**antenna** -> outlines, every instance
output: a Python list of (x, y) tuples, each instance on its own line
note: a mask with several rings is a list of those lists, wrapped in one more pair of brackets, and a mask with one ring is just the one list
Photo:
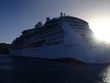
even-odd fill
[(63, 17), (63, 13), (61, 11), (60, 16), (61, 17)]
[(64, 13), (64, 18), (66, 15), (66, 13)]
[(66, 15), (66, 13), (62, 13), (61, 11), (60, 16), (61, 17), (65, 17)]

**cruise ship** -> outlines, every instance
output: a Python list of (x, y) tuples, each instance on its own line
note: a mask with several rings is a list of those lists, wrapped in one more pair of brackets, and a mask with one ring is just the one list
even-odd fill
[(46, 18), (46, 22), (43, 24), (42, 22), (38, 22), (35, 26), (34, 28), (26, 30), (23, 31), (22, 34), (13, 41), (10, 48), (10, 54), (16, 56), (32, 57), (46, 59), (71, 59), (83, 62), (84, 63), (100, 63), (98, 64), (110, 63), (110, 57), (109, 48), (107, 44), (105, 42), (99, 41), (98, 40), (94, 38), (94, 34), (90, 28), (89, 29), (89, 24), (85, 21), (79, 18), (67, 15), (67, 17), (65, 14), (61, 13), (59, 17), (56, 17), (51, 19), (48, 17)]

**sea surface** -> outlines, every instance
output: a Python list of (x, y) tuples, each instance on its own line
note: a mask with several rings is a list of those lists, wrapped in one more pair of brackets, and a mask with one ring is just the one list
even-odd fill
[(110, 83), (110, 64), (101, 65), (95, 64), (75, 64), (60, 62), (55, 62), (43, 60), (40, 60), (35, 58), (17, 57), (13, 57), (9, 55), (6, 55), (0, 54), (0, 83)]

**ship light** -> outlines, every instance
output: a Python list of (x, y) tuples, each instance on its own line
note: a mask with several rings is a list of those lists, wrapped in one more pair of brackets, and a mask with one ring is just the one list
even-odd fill
[(104, 41), (108, 43), (110, 43), (110, 18), (107, 18), (103, 17), (105, 18), (101, 18), (97, 19), (99, 18), (93, 20), (95, 21), (91, 22), (90, 23), (90, 27), (94, 33), (96, 38), (99, 40)]

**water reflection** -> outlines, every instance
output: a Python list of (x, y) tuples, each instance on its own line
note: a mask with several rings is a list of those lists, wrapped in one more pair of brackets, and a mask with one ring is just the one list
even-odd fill
[(84, 65), (79, 64), (81, 65), (69, 64), (65, 63), (53, 62), (43, 60), (39, 60), (32, 58), (26, 58), (12, 57), (6, 56), (8, 57), (1, 57), (0, 55), (0, 83), (110, 83), (110, 66), (109, 64), (105, 65), (94, 65), (96, 64), (89, 65), (91, 64), (87, 65), (83, 64)]
[(13, 66), (11, 58), (7, 55), (0, 55), (0, 83), (14, 83), (12, 79), (13, 79), (12, 76), (12, 71), (14, 66)]
[(101, 74), (102, 80), (103, 78), (103, 83), (110, 83), (110, 65), (108, 65), (103, 71)]

